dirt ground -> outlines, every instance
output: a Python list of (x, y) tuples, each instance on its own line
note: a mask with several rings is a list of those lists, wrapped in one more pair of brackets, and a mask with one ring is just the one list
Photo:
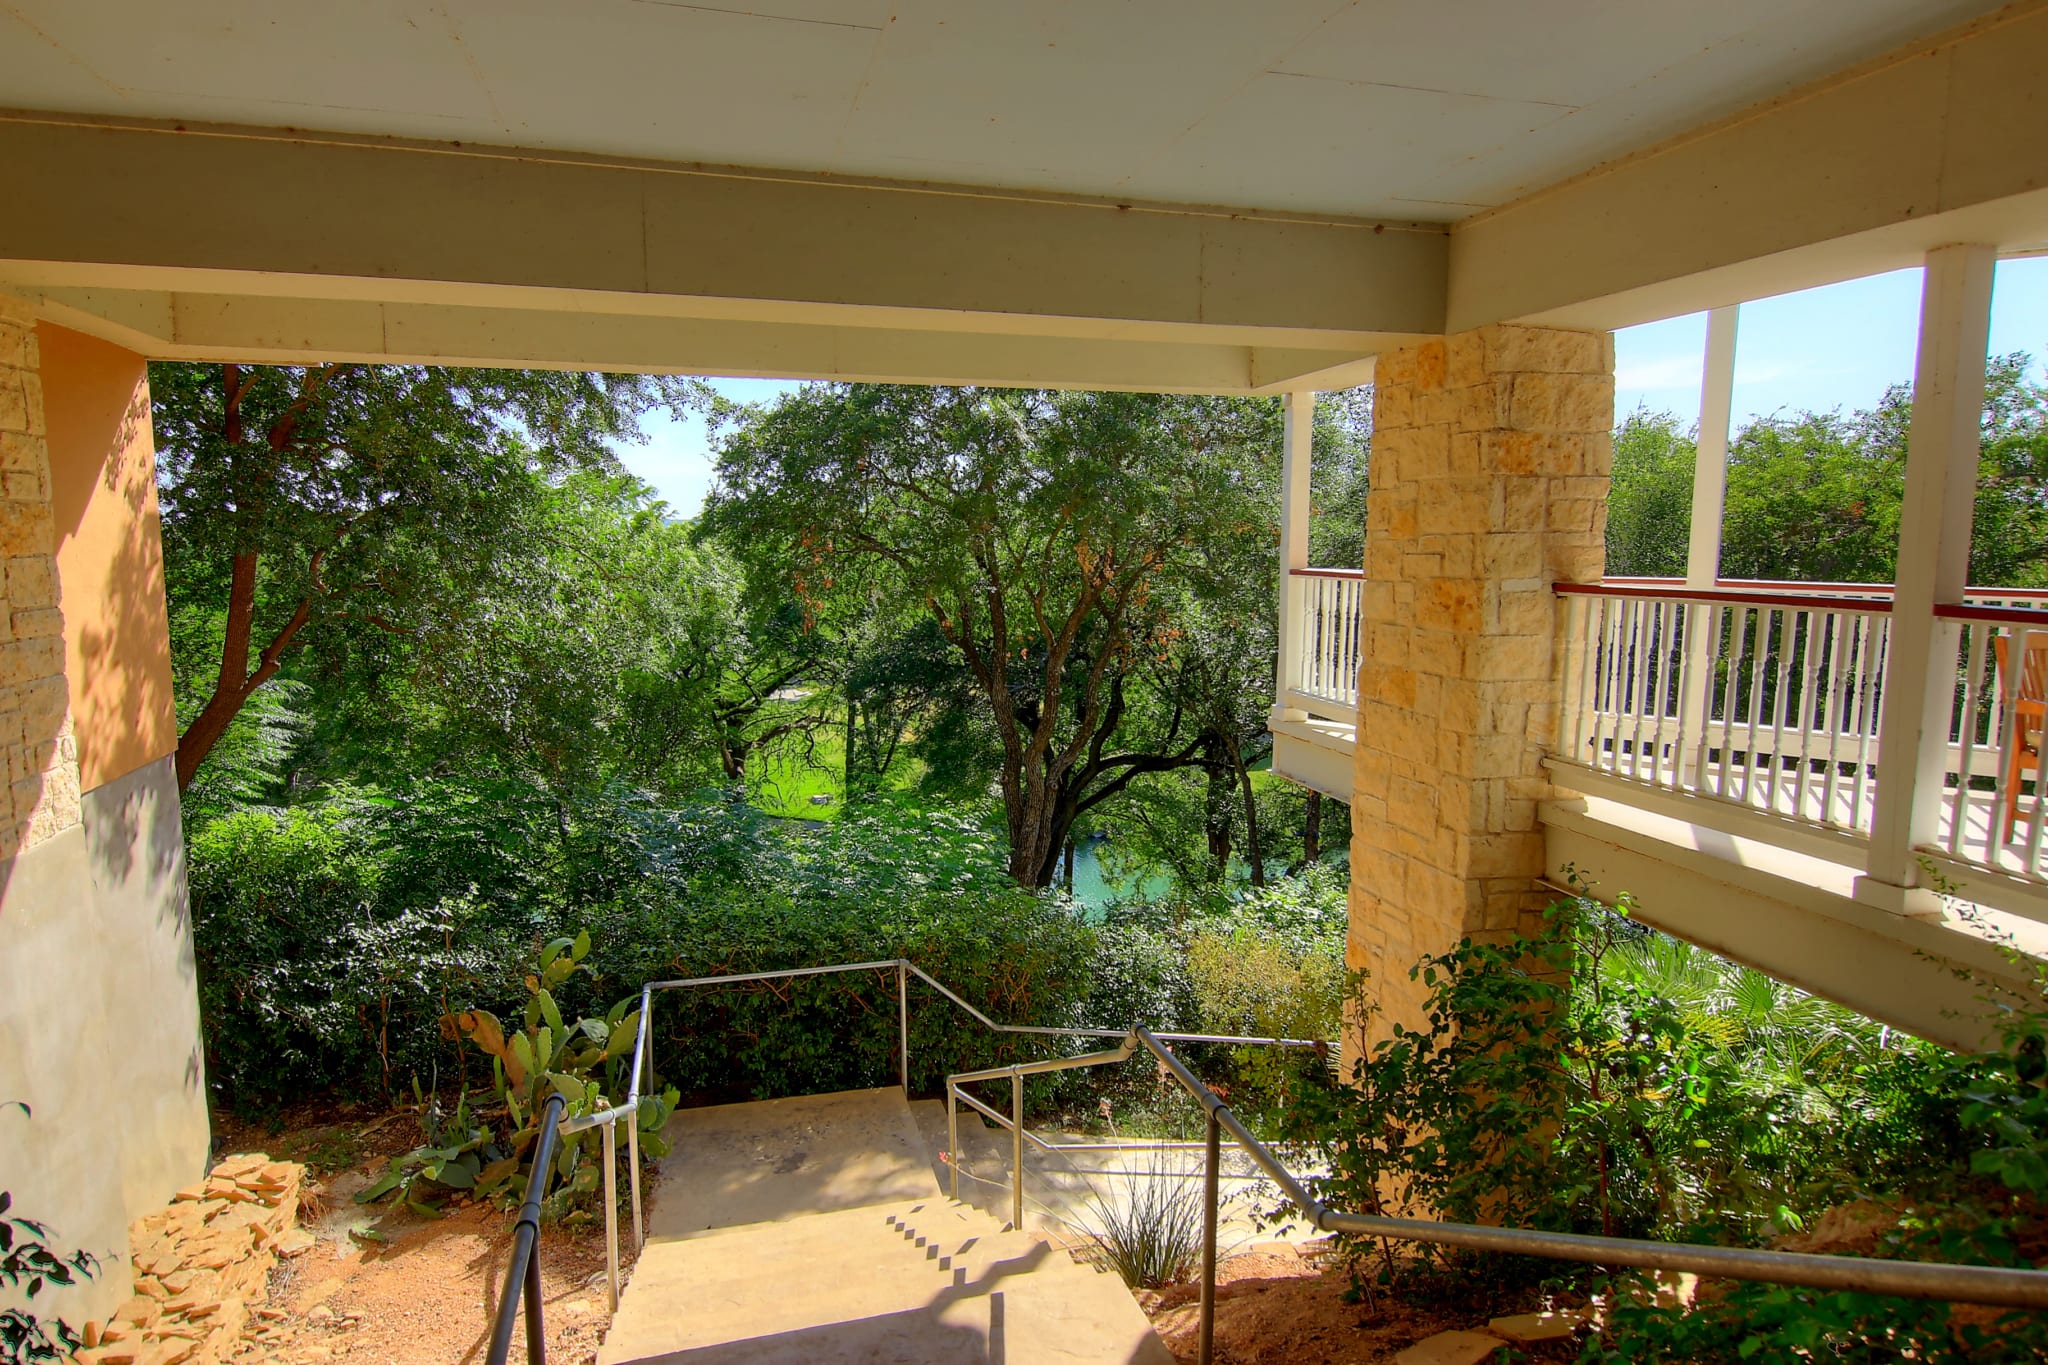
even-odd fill
[[(1350, 1280), (1341, 1267), (1288, 1250), (1253, 1250), (1219, 1262), (1214, 1356), (1219, 1365), (1381, 1365), (1420, 1340), (1444, 1330), (1485, 1326), (1470, 1315), (1383, 1298), (1374, 1303), (1350, 1301)], [(1200, 1290), (1195, 1285), (1178, 1285), (1162, 1292), (1140, 1291), (1138, 1298), (1178, 1361), (1196, 1361)]]
[[(1437, 1331), (1462, 1324), (1384, 1301), (1375, 1312), (1362, 1303), (1347, 1302), (1348, 1277), (1292, 1252), (1250, 1252), (1219, 1262), (1215, 1341), (1215, 1358), (1226, 1365), (1305, 1365), (1309, 1362), (1354, 1365), (1390, 1360), (1396, 1352)], [(1179, 1284), (1164, 1291), (1140, 1291), (1140, 1302), (1153, 1317), (1155, 1328), (1179, 1361), (1196, 1361), (1199, 1288)]]
[[(217, 1124), (217, 1153), (257, 1151), (308, 1164), (308, 1197), (302, 1199), (301, 1224), (317, 1234), (314, 1248), (280, 1264), (271, 1277), (270, 1300), (238, 1360), (303, 1365), (335, 1359), (371, 1365), (471, 1365), (482, 1360), (504, 1279), (512, 1238), (512, 1218), (495, 1206), (453, 1202), (439, 1220), (354, 1202), (353, 1195), (383, 1172), (385, 1159), (420, 1143), (419, 1124), (408, 1114), (379, 1115), (375, 1110), (313, 1106), (258, 1128), (227, 1121)], [(608, 1317), (602, 1222), (577, 1228), (545, 1227), (539, 1244), (549, 1361), (583, 1365), (593, 1361)], [(524, 1359), (524, 1330), (513, 1335), (513, 1358)], [(622, 1273), (632, 1262), (629, 1236), (622, 1247)]]

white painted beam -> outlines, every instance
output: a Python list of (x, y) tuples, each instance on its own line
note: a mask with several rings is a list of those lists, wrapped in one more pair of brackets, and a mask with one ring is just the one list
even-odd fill
[(2048, 5), (2030, 0), (1933, 42), (1922, 43), (1468, 219), (1453, 229), (1447, 318), (1452, 332), (1503, 319), (1605, 330), (1915, 264), (1926, 251), (1949, 241), (1980, 241), (2010, 252), (2048, 245), (2048, 100), (2041, 99), (2042, 71), (2048, 71)]
[[(1127, 365), (1092, 378), (1101, 343), (1193, 348), (1183, 358), (1238, 349), (1226, 390), (1275, 389), (1302, 372), (1342, 371), (1382, 348), (1441, 330), (1446, 249), (1444, 228), (993, 192), (263, 130), (104, 123), (56, 115), (0, 115), (0, 155), (13, 201), (0, 219), (0, 289), (170, 295), (209, 300), (220, 345), (262, 340), (224, 334), (219, 326), (270, 298), (297, 312), (306, 300), (409, 308), (415, 326), (438, 310), (457, 331), (490, 311), (579, 318), (697, 319), (708, 347), (730, 338), (735, 360), (697, 349), (665, 366), (747, 371), (766, 327), (836, 329), (836, 361), (805, 372), (938, 379), (948, 367), (904, 370), (881, 339), (867, 357), (860, 332), (929, 333), (939, 353), (953, 335), (1018, 339), (1034, 361), (1007, 381), (1028, 384), (1055, 370), (1071, 383), (1132, 384)], [(360, 311), (311, 309), (287, 339), (307, 352), (378, 353), (324, 325), (359, 326)], [(1196, 388), (1220, 382), (1205, 362), (1161, 387)], [(558, 345), (562, 364), (608, 363)], [(482, 359), (513, 362), (516, 354), (471, 351)]]
[[(226, 360), (281, 364), (329, 361), (517, 366), (873, 382), (902, 382), (1217, 393), (1254, 393), (1258, 354), (1244, 345), (822, 325), (576, 310), (501, 308), (288, 297), (52, 288), (8, 284), (0, 275), (0, 291), (21, 297), (47, 319), (159, 359)], [(1291, 362), (1319, 370), (1344, 352), (1289, 351)]]

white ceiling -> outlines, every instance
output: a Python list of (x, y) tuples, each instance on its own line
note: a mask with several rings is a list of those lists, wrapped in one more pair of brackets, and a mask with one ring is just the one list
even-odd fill
[(0, 107), (281, 126), (1141, 199), (1436, 221), (1454, 220), (1998, 7), (1983, 0), (857, 0), (730, 0), (718, 5), (626, 0), (0, 0)]

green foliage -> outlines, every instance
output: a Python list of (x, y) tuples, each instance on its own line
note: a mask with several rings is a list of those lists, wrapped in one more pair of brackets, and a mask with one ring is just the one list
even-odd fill
[[(566, 1022), (554, 997), (584, 965), (592, 944), (586, 932), (553, 940), (541, 948), (535, 970), (525, 978), (529, 993), (522, 1029), (508, 1034), (496, 1017), (484, 1009), (467, 1010), (442, 1018), (443, 1037), (463, 1039), (491, 1058), (493, 1089), (499, 1108), (493, 1120), (472, 1112), (464, 1089), (451, 1115), (442, 1117), (438, 1095), (423, 1093), (415, 1077), (414, 1098), (426, 1140), (420, 1147), (390, 1160), (384, 1176), (354, 1196), (360, 1204), (394, 1198), (422, 1216), (437, 1216), (447, 1195), (460, 1190), (480, 1199), (517, 1200), (525, 1190), (549, 1097), (560, 1094), (565, 1102), (561, 1118), (571, 1121), (615, 1107), (626, 1099), (640, 1016), (630, 995), (601, 1016)], [(594, 1128), (560, 1136), (553, 1158), (552, 1186), (544, 1208), (558, 1215), (589, 1201), (602, 1179), (602, 1130)], [(676, 1091), (649, 1085), (636, 1116), (642, 1154), (654, 1160), (668, 1153), (662, 1131), (678, 1100)]]
[[(1894, 573), (1910, 412), (1910, 387), (1891, 388), (1874, 408), (1846, 414), (1809, 412), (1758, 417), (1735, 434), (1730, 447), (1720, 575), (1727, 577), (1829, 582), (1889, 583)], [(2023, 587), (2048, 584), (2048, 388), (2030, 374), (2031, 357), (2015, 353), (1992, 358), (1988, 366), (1970, 566), (1971, 583)], [(1678, 575), (1684, 568), (1695, 442), (1672, 414), (1628, 414), (1617, 431), (1607, 536), (1607, 572), (1619, 575)]]
[(551, 482), (575, 470), (613, 471), (612, 441), (639, 439), (637, 418), (653, 406), (685, 400), (683, 381), (545, 372), (341, 364), (288, 367), (169, 363), (152, 366), (150, 375), (177, 687), (185, 720), (178, 760), (180, 785), (186, 787), (239, 712), (292, 659), (309, 651), (323, 671), (347, 674), (362, 693), (384, 695), (410, 671), (392, 666), (423, 639), (450, 634), (449, 621), (488, 625), (492, 588), (520, 556)]
[(1637, 410), (1625, 416), (1615, 434), (1606, 537), (1606, 573), (1618, 576), (1682, 576), (1685, 571), (1696, 447), (1692, 434), (1681, 430), (1675, 415)]
[[(575, 1056), (618, 1027), (612, 1003), (647, 980), (911, 956), (998, 1019), (1071, 1023), (1088, 991), (1093, 933), (1062, 900), (1018, 888), (1005, 873), (1000, 839), (974, 820), (878, 800), (817, 831), (767, 820), (725, 795), (677, 806), (618, 788), (559, 802), (510, 790), (423, 783), (400, 800), (354, 798), (279, 812), (249, 810), (203, 823), (192, 832), (190, 871), (210, 1077), (225, 1099), (246, 1106), (323, 1084), (388, 1095), (411, 1074), (489, 1083), (440, 1036), (440, 1019), (469, 1010), (535, 1014), (522, 1029), (549, 1028), (551, 1055), (565, 1046), (547, 1004), (571, 1023)], [(871, 1085), (894, 1074), (894, 977), (861, 977), (661, 998), (656, 1015), (658, 1062), (685, 1090), (700, 1094), (783, 1094)], [(957, 1011), (925, 1001), (916, 1018), (914, 1083), (934, 1089), (942, 1073), (1017, 1055), (1020, 1044), (958, 1027)], [(607, 972), (601, 979), (573, 954), (520, 973), (553, 940), (584, 935)], [(528, 986), (567, 961), (576, 968), (539, 999)]]
[(1214, 680), (1245, 667), (1271, 677), (1271, 592), (1246, 612), (1234, 600), (1269, 558), (1277, 473), (1277, 406), (1269, 401), (1142, 394), (1023, 393), (998, 390), (816, 385), (742, 421), (725, 440), (704, 530), (745, 557), (758, 581), (782, 585), (821, 618), (859, 614), (893, 602), (903, 627), (919, 612), (936, 628), (971, 681), (975, 724), (949, 726), (926, 760), (992, 768), (1001, 793), (1012, 877), (1025, 886), (1049, 886), (1076, 820), (1148, 774), (1196, 764), (1221, 765), (1242, 727), (1218, 724), (1217, 711), (1249, 707), (1246, 689)]
[(357, 1204), (371, 1204), (390, 1197), (422, 1217), (439, 1217), (446, 1197), (457, 1191), (471, 1191), (481, 1198), (501, 1193), (510, 1186), (518, 1165), (494, 1139), (493, 1131), (470, 1112), (466, 1090), (459, 1095), (453, 1114), (442, 1116), (438, 1096), (425, 1094), (414, 1080), (414, 1103), (425, 1141), (410, 1152), (390, 1158), (384, 1175), (355, 1194)]
[(99, 1259), (82, 1249), (66, 1253), (50, 1246), (51, 1230), (41, 1222), (14, 1213), (11, 1193), (0, 1189), (0, 1288), (21, 1292), (28, 1306), (0, 1309), (0, 1365), (27, 1365), (31, 1362), (56, 1362), (67, 1358), (80, 1344), (79, 1334), (65, 1320), (39, 1317), (33, 1310), (33, 1300), (46, 1286), (68, 1287), (98, 1274)]
[[(1300, 1086), (1287, 1116), (1291, 1135), (1331, 1163), (1318, 1192), (1342, 1208), (1430, 1210), (1450, 1220), (1694, 1242), (1754, 1245), (1810, 1225), (1822, 1210), (1861, 1198), (1898, 1213), (1876, 1254), (2006, 1265), (2031, 1264), (2023, 1248), (2039, 1245), (2048, 1120), (2047, 1014), (2014, 1007), (1999, 1051), (1959, 1058), (1650, 932), (1585, 900), (1553, 906), (1540, 935), (1494, 944), (1469, 941), (1417, 964), (1412, 975), (1427, 991), (1424, 1028), (1395, 1027), (1355, 1066), (1353, 1088)], [(1586, 1344), (1586, 1361), (1799, 1359), (2035, 1360), (2048, 1342), (2040, 1321), (1881, 1298), (1742, 1284), (1707, 1294), (1689, 1311), (1648, 1308), (1649, 1294), (1617, 1292), (1605, 1327)], [(1591, 1271), (1536, 1260), (1431, 1249), (1405, 1261), (1363, 1243), (1352, 1248), (1359, 1274), (1457, 1295), (1492, 1294), (1504, 1285), (1600, 1285)]]

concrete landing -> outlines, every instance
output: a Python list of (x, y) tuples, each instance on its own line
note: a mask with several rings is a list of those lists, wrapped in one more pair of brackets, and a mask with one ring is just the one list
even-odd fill
[(1074, 1262), (1066, 1253), (963, 1206), (930, 1200), (860, 1208), (648, 1244), (599, 1357), (599, 1365), (741, 1365), (1025, 1364), (1096, 1365), (1170, 1365), (1171, 1357), (1120, 1280)]
[(599, 1365), (953, 1365), (1171, 1365), (1172, 1358), (1120, 1281), (937, 1191), (933, 1158), (898, 1090), (891, 1089), (680, 1112), (669, 1127), (674, 1154), (661, 1164), (649, 1236), (598, 1358)]
[(685, 1237), (713, 1229), (782, 1220), (876, 1204), (940, 1198), (931, 1159), (900, 1090), (892, 1087), (677, 1111), (663, 1131), (671, 1153), (660, 1162), (647, 1226), (650, 1238)]

